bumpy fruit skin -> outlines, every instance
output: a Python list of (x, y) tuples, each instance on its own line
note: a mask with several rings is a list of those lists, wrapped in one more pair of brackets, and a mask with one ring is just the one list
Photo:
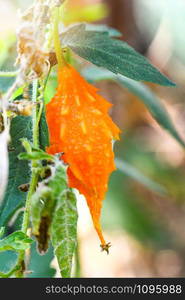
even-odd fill
[(108, 111), (111, 106), (104, 98), (97, 94), (97, 89), (91, 85), (70, 65), (66, 65), (58, 72), (58, 87), (55, 95), (46, 107), (46, 114), (50, 135), (50, 147), (46, 149), (48, 153), (53, 154), (63, 152), (62, 159), (69, 165), (68, 172), (69, 186), (78, 189), (85, 197), (90, 210), (95, 228), (101, 241), (102, 249), (107, 250), (107, 246), (103, 237), (99, 221), (101, 212), (102, 202), (106, 193), (108, 180), (111, 173), (115, 169), (114, 160), (114, 154), (112, 150), (112, 139), (119, 139), (119, 128), (113, 122), (109, 116)]

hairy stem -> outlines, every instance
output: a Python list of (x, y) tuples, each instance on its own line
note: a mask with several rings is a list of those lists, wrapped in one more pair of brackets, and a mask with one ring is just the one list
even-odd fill
[[(33, 111), (32, 119), (33, 127), (33, 146), (35, 147), (39, 147), (39, 132), (38, 127), (39, 121), (37, 121), (38, 109), (37, 105)], [(34, 80), (33, 82), (32, 97), (32, 102), (37, 102), (38, 88), (38, 80)]]
[[(29, 225), (30, 216), (31, 202), (31, 198), (36, 189), (38, 182), (39, 174), (37, 169), (38, 165), (38, 161), (32, 161), (31, 167), (31, 171), (32, 173), (29, 191), (27, 196), (24, 214), (23, 217), (22, 230), (26, 235)], [(37, 106), (34, 108), (32, 117), (33, 129), (33, 146), (35, 147), (39, 147), (39, 124), (43, 105), (41, 104), (39, 109), (39, 111)], [(18, 260), (17, 264), (21, 267), (19, 269), (16, 273), (16, 277), (20, 277), (19, 278), (24, 276), (25, 266), (24, 260), (25, 258), (25, 251), (20, 251), (19, 253)], [(32, 101), (34, 102), (38, 102), (38, 80), (34, 80), (32, 86)]]

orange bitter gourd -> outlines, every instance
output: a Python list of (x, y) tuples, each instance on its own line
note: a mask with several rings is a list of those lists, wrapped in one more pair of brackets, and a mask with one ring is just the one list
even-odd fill
[(55, 95), (47, 105), (46, 110), (46, 115), (50, 136), (50, 147), (47, 148), (47, 152), (51, 154), (59, 153), (63, 152), (62, 158), (68, 165), (68, 174), (69, 186), (76, 189), (85, 196), (88, 205), (90, 210), (94, 225), (100, 239), (102, 249), (108, 251), (109, 244), (105, 243), (100, 224), (100, 218), (102, 203), (107, 189), (107, 185), (110, 174), (115, 169), (114, 160), (114, 154), (112, 148), (112, 139), (119, 139), (119, 128), (113, 122), (109, 116), (108, 111), (112, 105), (97, 93), (97, 89), (86, 81), (72, 66), (68, 64), (58, 70), (58, 87)]

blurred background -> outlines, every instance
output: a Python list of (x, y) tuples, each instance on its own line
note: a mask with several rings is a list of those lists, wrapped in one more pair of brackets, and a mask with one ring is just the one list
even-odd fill
[[(121, 140), (114, 145), (116, 158), (123, 162), (125, 171), (116, 170), (111, 176), (107, 196), (103, 204), (102, 219), (102, 224), (106, 240), (112, 243), (109, 256), (100, 252), (99, 241), (93, 227), (89, 212), (83, 197), (78, 197), (79, 218), (78, 227), (78, 237), (79, 241), (77, 265), (78, 276), (83, 277), (185, 277), (185, 154), (183, 149), (168, 133), (161, 129), (138, 98), (115, 83), (101, 82), (96, 85), (101, 88), (101, 93), (114, 104), (111, 114), (114, 120), (122, 130)], [(69, 0), (69, 6), (72, 13), (66, 16), (66, 24), (73, 22), (83, 21), (107, 24), (119, 30), (123, 35), (122, 39), (127, 42), (147, 58), (164, 73), (177, 83), (177, 87), (173, 88), (162, 87), (152, 84), (147, 84), (164, 104), (181, 136), (185, 141), (185, 37), (184, 33), (185, 21), (185, 0), (109, 0), (105, 1), (95, 0)], [(22, 10), (29, 6), (32, 1), (14, 0), (0, 0), (0, 69), (11, 70), (16, 56), (16, 50), (15, 43), (16, 39), (15, 30), (19, 23), (18, 8)], [(32, 257), (29, 268), (34, 271), (29, 277), (44, 277), (59, 276), (55, 271), (56, 264), (52, 254), (52, 248), (48, 251), (47, 255), (40, 257), (33, 248)], [(0, 268), (3, 272), (12, 265), (15, 258), (10, 252), (0, 253)], [(152, 187), (151, 180), (168, 190), (166, 194)], [(0, 86), (0, 91), (5, 91), (6, 83)], [(10, 230), (20, 225), (18, 219)], [(8, 258), (9, 263), (5, 266), (4, 261)], [(146, 184), (147, 177), (151, 183)], [(128, 176), (130, 168), (132, 175)]]

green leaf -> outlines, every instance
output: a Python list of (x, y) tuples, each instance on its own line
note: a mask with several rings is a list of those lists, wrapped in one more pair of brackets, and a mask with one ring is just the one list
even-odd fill
[(16, 89), (12, 95), (12, 97), (11, 97), (13, 100), (21, 98), (21, 95), (23, 99), (23, 95), (24, 89), (26, 85), (24, 85)]
[(111, 37), (121, 37), (122, 35), (122, 33), (115, 29), (106, 25), (98, 24), (99, 25), (95, 24), (90, 24), (86, 23), (85, 26), (86, 24), (86, 30), (89, 31), (105, 32)]
[(175, 84), (172, 82), (158, 70), (153, 66), (152, 66), (146, 58), (137, 52), (131, 47), (127, 43), (117, 40), (111, 38), (108, 33), (104, 32), (98, 32), (90, 30), (86, 30), (86, 24), (78, 24), (70, 28), (62, 34), (62, 45), (67, 46), (80, 56), (85, 59), (100, 67), (103, 67), (111, 71), (116, 74), (121, 74), (132, 79), (139, 81), (148, 81), (163, 85), (169, 86), (173, 86)]
[(39, 125), (39, 140), (41, 149), (45, 150), (48, 145), (49, 147), (49, 133), (47, 124), (46, 120), (45, 111), (45, 107), (42, 112), (42, 113)]
[(4, 238), (5, 239), (0, 240), (0, 251), (12, 250), (13, 251), (26, 250), (30, 245), (33, 241), (33, 240), (29, 238), (26, 234), (21, 231), (17, 231), (13, 233)]
[(51, 238), (54, 249), (58, 262), (60, 269), (61, 274), (63, 278), (69, 278), (71, 275), (72, 261), (73, 257), (77, 244), (77, 218), (76, 199), (73, 192), (67, 190), (60, 194), (60, 199), (58, 199), (58, 203), (54, 213), (51, 228)]
[(56, 199), (52, 197), (52, 190), (48, 187), (41, 183), (39, 187), (35, 193), (32, 197), (31, 213), (32, 221), (32, 231), (33, 235), (37, 238), (38, 252), (41, 254), (45, 254), (48, 249), (49, 243), (50, 234), (49, 233), (52, 217), (54, 208), (55, 207)]
[(151, 179), (146, 176), (136, 168), (131, 165), (127, 162), (126, 161), (122, 162), (120, 159), (116, 159), (116, 166), (118, 170), (122, 172), (126, 175), (130, 177), (143, 185), (149, 189), (161, 195), (165, 195), (167, 194), (167, 190), (160, 184), (155, 182)]
[(52, 212), (52, 210), (49, 210), (47, 209), (48, 201), (50, 201), (50, 209), (51, 207), (51, 201), (53, 204), (53, 199), (49, 196), (51, 196), (51, 189), (48, 187), (42, 184), (41, 183), (37, 190), (32, 197), (31, 209), (32, 225), (32, 229), (33, 235), (38, 236), (39, 234), (40, 226), (42, 218), (42, 217), (46, 217), (48, 215), (49, 219)]
[(11, 138), (11, 142), (9, 146), (9, 174), (8, 185), (2, 205), (0, 212), (0, 227), (6, 224), (17, 209), (23, 206), (26, 198), (26, 193), (24, 193), (19, 190), (19, 186), (26, 183), (30, 182), (30, 169), (28, 161), (21, 161), (17, 158), (19, 154), (24, 151), (24, 149), (20, 140), (23, 137), (31, 140), (32, 135), (31, 131), (32, 125), (31, 117), (16, 116), (12, 121), (10, 131)]
[(41, 256), (41, 254), (40, 256), (36, 250), (36, 246), (35, 243), (32, 243), (31, 247), (31, 251), (30, 260), (28, 268), (31, 272), (28, 276), (30, 278), (51, 278), (55, 276), (56, 271), (51, 265), (52, 260), (54, 259), (53, 248), (50, 246), (46, 254)]
[(51, 169), (52, 176), (42, 181), (39, 185), (35, 193), (33, 194), (31, 204), (31, 213), (33, 229), (33, 234), (38, 236), (39, 232), (40, 224), (42, 217), (46, 217), (47, 215), (50, 220), (51, 220), (55, 204), (57, 200), (58, 194), (59, 196), (61, 192), (67, 188), (67, 184), (65, 171), (66, 171), (61, 162), (57, 161), (55, 166), (52, 166)]
[(179, 142), (185, 148), (185, 143), (180, 136), (175, 127), (167, 111), (164, 106), (153, 92), (144, 84), (131, 79), (125, 77), (121, 75), (116, 75), (108, 71), (103, 69), (99, 69), (95, 67), (87, 67), (82, 73), (90, 82), (94, 82), (104, 80), (111, 80), (115, 81), (135, 95), (143, 102), (153, 117), (161, 127), (168, 131), (171, 136), (175, 138), (177, 142)]
[(47, 185), (50, 187), (54, 198), (57, 198), (61, 193), (63, 191), (68, 188), (67, 182), (66, 171), (67, 167), (60, 161), (56, 158), (55, 166), (54, 166), (52, 170), (53, 174), (49, 181)]
[[(0, 273), (2, 273), (6, 274), (16, 265), (17, 259), (17, 252), (9, 251), (2, 251), (4, 252), (0, 252)], [(0, 276), (1, 278), (1, 274)]]
[(62, 276), (63, 277), (70, 277), (72, 263), (72, 259), (76, 246), (76, 233), (77, 221), (76, 200), (74, 195), (67, 185), (66, 168), (60, 161), (56, 159), (55, 165), (51, 167), (52, 176), (40, 183), (38, 188), (32, 198), (31, 211), (33, 234), (37, 237), (39, 252), (44, 253), (47, 249), (50, 235), (55, 253), (57, 257)]
[(50, 102), (50, 101), (53, 97), (55, 95), (58, 83), (56, 74), (51, 72), (47, 81), (46, 87), (44, 93), (44, 103), (46, 104)]
[(32, 227), (33, 233), (36, 237), (38, 242), (38, 249), (41, 254), (45, 253), (48, 247), (49, 238), (51, 233), (49, 233), (55, 206), (59, 195), (61, 194), (61, 192), (67, 188), (66, 173), (65, 175), (66, 170), (62, 164), (62, 163), (56, 160), (56, 165), (51, 167), (51, 171), (52, 175), (47, 179), (43, 180), (32, 197), (31, 211), (32, 223)]

